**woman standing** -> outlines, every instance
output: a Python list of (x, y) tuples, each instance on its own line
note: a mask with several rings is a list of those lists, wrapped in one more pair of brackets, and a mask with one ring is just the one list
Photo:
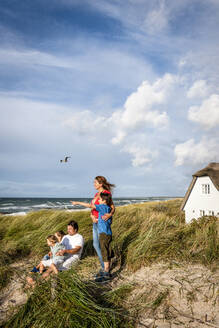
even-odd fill
[[(92, 201), (93, 204), (98, 205), (99, 201), (100, 193), (103, 192), (112, 194), (112, 189), (116, 186), (113, 184), (109, 183), (105, 177), (101, 176), (97, 176), (94, 180), (94, 187), (97, 191)], [(99, 258), (102, 270), (104, 270), (104, 263), (102, 258), (99, 240), (98, 227), (97, 225), (99, 212), (92, 208), (91, 213), (91, 218), (93, 222), (93, 246)], [(112, 201), (111, 208), (111, 212), (107, 214), (106, 213), (102, 219), (107, 220), (113, 215), (115, 211), (115, 207), (113, 203)]]
[[(94, 207), (91, 211), (91, 218), (93, 222), (93, 246), (99, 258), (101, 266), (101, 269), (99, 273), (101, 276), (101, 274), (104, 270), (104, 263), (102, 257), (99, 239), (98, 226), (98, 217), (99, 213)], [(97, 191), (91, 203), (95, 205), (99, 205), (99, 201), (100, 195), (102, 192), (111, 194), (112, 190), (115, 186), (114, 184), (109, 183), (105, 177), (101, 176), (97, 176), (94, 180), (94, 187)], [(111, 218), (115, 211), (115, 207), (113, 203), (113, 201), (110, 206), (111, 210), (110, 213), (105, 214), (102, 218), (102, 219), (106, 221), (110, 218)], [(74, 205), (79, 205), (87, 207), (91, 207), (91, 204), (82, 202), (72, 201), (73, 206)]]

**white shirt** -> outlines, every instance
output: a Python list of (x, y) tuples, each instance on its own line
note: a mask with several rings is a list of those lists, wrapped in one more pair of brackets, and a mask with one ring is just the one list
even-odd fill
[(61, 243), (65, 246), (65, 249), (70, 250), (70, 249), (74, 249), (75, 247), (79, 246), (81, 247), (78, 253), (72, 254), (67, 254), (71, 256), (76, 255), (80, 258), (82, 253), (84, 244), (84, 240), (82, 236), (78, 233), (77, 233), (73, 235), (69, 235), (69, 234), (64, 236)]

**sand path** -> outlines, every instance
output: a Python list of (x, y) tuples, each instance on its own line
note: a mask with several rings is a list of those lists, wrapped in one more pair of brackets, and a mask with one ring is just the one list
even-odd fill
[(112, 282), (112, 287), (117, 288), (124, 284), (129, 284), (133, 285), (133, 289), (131, 293), (125, 301), (125, 306), (132, 311), (134, 316), (138, 313), (139, 322), (138, 328), (144, 327), (157, 328), (175, 328), (179, 327), (190, 328), (200, 328), (219, 327), (219, 269), (212, 272), (207, 268), (199, 264), (195, 265), (184, 265), (177, 263), (171, 265), (159, 263), (148, 267), (143, 267), (135, 273), (130, 275), (125, 270), (117, 281)]

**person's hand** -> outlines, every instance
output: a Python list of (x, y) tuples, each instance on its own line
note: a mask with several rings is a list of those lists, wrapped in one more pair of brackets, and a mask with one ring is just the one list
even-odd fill
[(97, 223), (98, 222), (98, 218), (95, 216), (91, 214), (92, 215), (90, 215), (93, 223)]
[(57, 256), (63, 256), (65, 254), (65, 250), (61, 250), (57, 252), (56, 255)]
[(79, 204), (75, 201), (71, 201), (72, 205), (76, 205)]
[(107, 213), (103, 215), (102, 218), (105, 222), (106, 221), (111, 217), (111, 214), (109, 213)]
[(52, 256), (52, 252), (50, 252), (52, 251), (48, 252), (48, 256), (51, 257)]

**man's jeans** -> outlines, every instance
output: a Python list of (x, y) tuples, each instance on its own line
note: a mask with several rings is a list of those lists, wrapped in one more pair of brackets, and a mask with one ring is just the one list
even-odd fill
[(100, 263), (102, 268), (104, 269), (104, 263), (102, 257), (100, 246), (99, 239), (98, 229), (98, 225), (97, 223), (93, 223), (93, 246), (96, 251), (97, 254), (99, 258)]

